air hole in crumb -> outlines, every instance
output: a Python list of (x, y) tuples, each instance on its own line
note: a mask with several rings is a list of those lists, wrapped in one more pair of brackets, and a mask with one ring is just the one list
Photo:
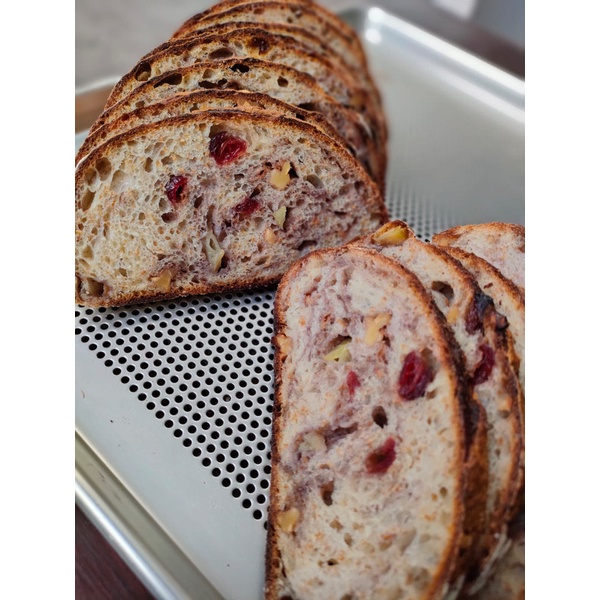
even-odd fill
[(344, 541), (350, 548), (353, 544), (353, 540), (352, 536), (348, 533), (345, 533), (344, 536)]
[(333, 502), (333, 497), (332, 499), (334, 488), (334, 482), (332, 481), (321, 486), (321, 496), (324, 502), (327, 506), (331, 506)]
[(203, 196), (199, 196), (195, 199), (194, 204), (194, 208), (197, 209), (199, 208), (203, 201)]
[(88, 278), (86, 281), (86, 286), (87, 294), (92, 297), (101, 297), (104, 293), (104, 284), (95, 280)]
[(335, 559), (330, 559), (327, 561), (327, 565), (330, 566), (334, 566), (338, 564), (338, 561)]
[(304, 240), (297, 248), (298, 251), (302, 252), (311, 248), (315, 247), (317, 244), (317, 242), (313, 240)]
[(382, 428), (386, 426), (388, 422), (387, 416), (386, 412), (382, 406), (376, 406), (372, 412), (372, 416), (373, 420), (378, 426)]
[(447, 302), (447, 305), (450, 305), (454, 297), (454, 292), (451, 286), (444, 282), (438, 281), (434, 281), (431, 286), (433, 291), (437, 292), (444, 296)]
[(96, 194), (88, 189), (83, 196), (80, 202), (80, 207), (82, 211), (87, 211), (91, 206), (94, 200), (95, 195)]
[(166, 223), (174, 222), (177, 218), (177, 213), (173, 212), (169, 212), (161, 215), (162, 220)]
[(169, 165), (173, 163), (173, 157), (170, 155), (166, 155), (168, 156), (163, 157), (161, 161), (162, 164), (165, 165)]
[(288, 80), (283, 77), (279, 77), (277, 81), (279, 87), (283, 87), (283, 88), (287, 87), (289, 83)]
[(112, 171), (112, 166), (110, 162), (107, 158), (102, 158), (97, 161), (95, 166), (101, 180), (106, 180), (110, 175)]
[(149, 61), (142, 61), (138, 66), (134, 74), (135, 79), (140, 82), (144, 82), (151, 78), (151, 67)]
[(208, 58), (213, 60), (226, 59), (231, 57), (234, 55), (232, 50), (228, 48), (223, 47), (213, 51), (208, 56)]
[(235, 72), (245, 73), (249, 72), (250, 68), (246, 65), (239, 63), (235, 63), (230, 69)]
[(177, 85), (181, 84), (183, 78), (180, 73), (174, 73), (164, 77), (154, 84), (154, 89), (164, 85)]
[(441, 487), (439, 491), (440, 496), (443, 498), (444, 498), (447, 496), (448, 492), (447, 488), (443, 487)]
[(298, 107), (310, 112), (318, 112), (318, 108), (316, 104), (314, 103), (303, 103), (298, 105)]
[(148, 157), (145, 162), (144, 166), (144, 170), (147, 172), (151, 172), (153, 169), (153, 161), (151, 157)]
[(318, 176), (314, 174), (311, 174), (306, 177), (306, 179), (311, 185), (317, 189), (320, 189), (324, 187), (324, 185), (322, 181)]

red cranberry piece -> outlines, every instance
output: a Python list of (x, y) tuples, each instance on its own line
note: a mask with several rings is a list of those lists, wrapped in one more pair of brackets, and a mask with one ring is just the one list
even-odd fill
[(220, 132), (211, 139), (209, 145), (209, 152), (219, 166), (231, 163), (242, 155), (246, 151), (247, 143), (245, 140), (232, 136), (226, 132)]
[(480, 292), (477, 292), (474, 297), (469, 308), (466, 318), (466, 329), (469, 334), (473, 334), (483, 326), (483, 318), (488, 307), (493, 305), (493, 300), (488, 296)]
[(178, 176), (172, 175), (169, 180), (165, 186), (165, 191), (167, 195), (169, 201), (174, 205), (180, 202), (181, 200), (187, 184), (187, 179), (185, 176), (179, 175)]
[(383, 445), (372, 452), (366, 457), (365, 462), (366, 469), (369, 474), (378, 474), (385, 473), (393, 463), (396, 457), (395, 446), (395, 440), (390, 437), (385, 441)]
[(478, 348), (482, 356), (481, 360), (475, 368), (473, 376), (473, 384), (479, 384), (484, 383), (489, 377), (495, 364), (495, 357), (493, 349), (488, 344), (483, 344)]
[(433, 375), (429, 366), (423, 357), (415, 351), (411, 351), (406, 357), (399, 377), (398, 386), (398, 390), (401, 397), (405, 400), (413, 400), (422, 396), (427, 386), (433, 379)]
[(354, 371), (349, 371), (346, 379), (346, 383), (350, 393), (350, 396), (353, 397), (355, 392), (356, 388), (361, 386), (360, 380), (357, 375)]
[(236, 215), (243, 217), (247, 217), (258, 209), (260, 205), (258, 201), (247, 196), (244, 200), (235, 206), (234, 206), (233, 210)]

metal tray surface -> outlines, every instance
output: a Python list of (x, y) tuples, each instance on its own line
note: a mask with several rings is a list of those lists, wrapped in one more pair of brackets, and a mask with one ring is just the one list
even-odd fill
[[(273, 384), (271, 335), (274, 288), (246, 293), (222, 294), (106, 310), (76, 307), (76, 500), (157, 598), (225, 598), (231, 600), (256, 600), (262, 597), (266, 517), (269, 499), (271, 418)], [(452, 225), (498, 220), (524, 223), (524, 82), (379, 8), (351, 10), (342, 15), (359, 31), (386, 108), (390, 133), (388, 181), (386, 198), (392, 217), (406, 220), (423, 240)]]

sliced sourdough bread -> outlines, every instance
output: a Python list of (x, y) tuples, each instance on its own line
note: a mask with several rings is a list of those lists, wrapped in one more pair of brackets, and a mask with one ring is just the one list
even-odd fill
[(456, 247), (476, 255), (484, 259), (500, 271), (502, 275), (513, 282), (524, 292), (525, 288), (525, 228), (521, 225), (497, 222), (491, 222), (482, 224), (458, 226), (435, 235), (435, 243), (441, 246), (449, 246)]
[(385, 146), (376, 145), (369, 127), (358, 111), (344, 107), (325, 93), (312, 77), (293, 68), (257, 59), (229, 59), (220, 61), (208, 61), (168, 72), (139, 86), (121, 101), (104, 111), (98, 118), (91, 129), (90, 135), (104, 125), (138, 108), (167, 99), (179, 93), (202, 89), (235, 89), (263, 93), (289, 104), (323, 115), (347, 142), (355, 155), (375, 180), (381, 184), (384, 180), (387, 160)]
[(367, 62), (361, 42), (356, 32), (336, 15), (316, 3), (306, 4), (291, 2), (274, 2), (249, 2), (230, 7), (223, 11), (219, 12), (219, 5), (186, 21), (174, 34), (172, 38), (179, 38), (191, 35), (206, 27), (221, 23), (232, 22), (280, 23), (301, 27), (317, 36), (336, 52), (350, 60), (356, 68), (367, 69)]
[(354, 247), (314, 252), (295, 264), (284, 277), (278, 289), (275, 304), (275, 390), (271, 487), (266, 560), (266, 599), (338, 598), (359, 600), (375, 598), (440, 599), (446, 595), (463, 536), (465, 477), (464, 379), (460, 354), (439, 310), (413, 274), (379, 253)]
[(347, 147), (346, 142), (326, 119), (318, 113), (307, 111), (272, 98), (264, 94), (231, 90), (203, 90), (178, 94), (161, 102), (151, 104), (124, 114), (119, 118), (101, 127), (86, 138), (76, 155), (76, 165), (94, 149), (112, 137), (135, 127), (167, 118), (208, 110), (239, 110), (289, 118), (304, 121), (318, 128), (340, 145)]
[(476, 474), (471, 478), (474, 488), (467, 491), (466, 537), (458, 572), (466, 572), (472, 578), (488, 570), (497, 554), (507, 544), (507, 531), (510, 517), (516, 510), (524, 477), (523, 433), (520, 415), (520, 388), (510, 361), (505, 333), (506, 319), (496, 313), (492, 300), (481, 291), (474, 278), (459, 262), (437, 247), (419, 240), (405, 223), (395, 220), (374, 233), (358, 240), (352, 244), (374, 249), (398, 262), (415, 274), (443, 313), (464, 355), (466, 371), (471, 384), (471, 413), (477, 417), (472, 424), (467, 462), (469, 470)]
[(297, 120), (235, 111), (207, 111), (140, 126), (108, 140), (85, 158), (76, 169), (76, 302), (92, 306), (111, 306), (234, 289), (244, 289), (275, 283), (295, 260), (315, 248), (340, 245), (376, 227), (388, 214), (376, 186), (348, 151), (313, 126)]
[(344, 72), (351, 73), (362, 86), (375, 98), (378, 108), (382, 110), (381, 96), (368, 70), (363, 68), (358, 69), (347, 57), (338, 53), (330, 47), (318, 36), (304, 28), (284, 23), (258, 23), (238, 21), (221, 23), (204, 28), (183, 38), (173, 39), (157, 47), (140, 59), (139, 63), (143, 63), (154, 55), (161, 52), (175, 43), (182, 43), (187, 40), (207, 36), (223, 36), (235, 31), (241, 31), (249, 29), (264, 31), (269, 34), (291, 38), (303, 44), (312, 52), (328, 60)]
[(142, 61), (116, 84), (107, 102), (107, 107), (118, 102), (142, 83), (151, 79), (180, 68), (208, 61), (238, 58), (254, 58), (291, 67), (312, 77), (326, 94), (344, 106), (363, 115), (375, 135), (376, 144), (386, 140), (385, 120), (376, 104), (376, 98), (370, 97), (368, 91), (358, 85), (357, 80), (331, 63), (328, 59), (311, 52), (305, 45), (291, 38), (279, 36), (256, 30), (239, 30), (227, 34), (197, 37), (176, 43), (149, 58)]

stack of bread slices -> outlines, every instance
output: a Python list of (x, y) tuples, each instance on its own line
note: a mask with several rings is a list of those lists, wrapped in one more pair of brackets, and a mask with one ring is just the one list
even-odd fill
[(283, 278), (275, 300), (275, 391), (271, 490), (266, 567), (266, 596), (269, 600), (333, 598), (345, 600), (396, 598), (404, 600), (466, 598), (516, 600), (524, 595), (524, 228), (497, 223), (456, 228), (434, 236), (431, 244), (418, 239), (404, 222), (395, 221), (340, 248), (315, 251), (295, 264)]
[(250, 288), (275, 283), (292, 263), (313, 249), (340, 245), (383, 224), (389, 218), (382, 197), (386, 167), (387, 130), (379, 94), (371, 77), (359, 37), (339, 17), (310, 0), (226, 0), (184, 22), (171, 39), (146, 55), (118, 82), (76, 156), (76, 302), (87, 306), (113, 306), (225, 290)]

